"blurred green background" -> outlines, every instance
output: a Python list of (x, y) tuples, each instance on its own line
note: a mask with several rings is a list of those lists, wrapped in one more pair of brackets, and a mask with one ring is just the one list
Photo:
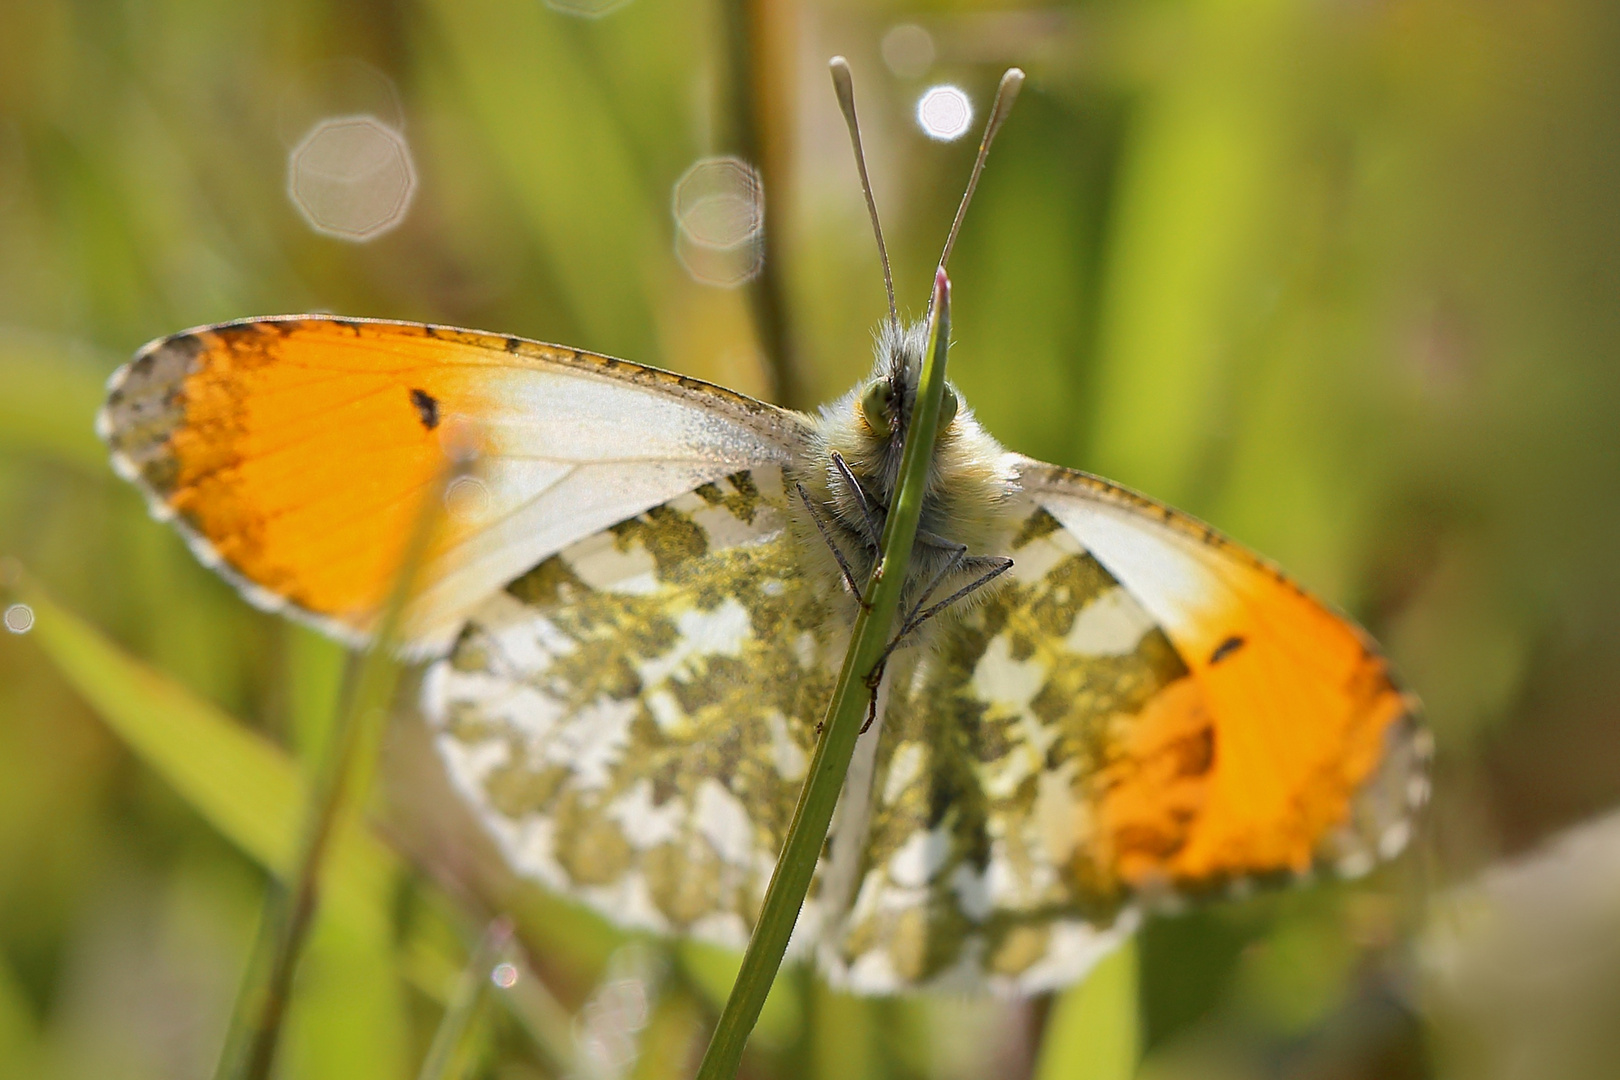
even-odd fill
[[(903, 308), (917, 314), (977, 137), (931, 142), (912, 118), (925, 87), (951, 81), (983, 110), (1003, 66), (1022, 65), (1030, 80), (993, 156), (955, 257), (955, 379), (988, 427), (1013, 449), (1114, 477), (1215, 522), (1363, 620), (1425, 703), (1439, 746), (1435, 798), (1414, 853), (1363, 882), (1253, 897), (1154, 922), (1091, 982), (1050, 1002), (856, 1001), (785, 973), (744, 1070), (756, 1077), (1609, 1077), (1620, 1050), (1620, 825), (1598, 816), (1620, 796), (1620, 7), (1597, 0), (1097, 0), (1068, 4), (631, 0), (592, 19), (559, 0), (0, 2), (0, 556), (0, 584), (21, 584), (38, 624), (0, 639), (0, 1076), (192, 1078), (209, 1074), (254, 932), (267, 867), (286, 863), (298, 773), (320, 744), (346, 661), (335, 645), (246, 607), (114, 478), (90, 427), (104, 377), (146, 339), (199, 323), (306, 309), (446, 322), (574, 345), (685, 371), (803, 409), (832, 398), (864, 371), (884, 297), (853, 164), (823, 65), (834, 52), (850, 57)], [(467, 1068), (495, 1077), (688, 1075), (729, 976), (724, 955), (624, 939), (597, 921), (505, 882), (443, 796), (408, 720), (386, 747), (377, 819), (392, 848), (354, 840), (300, 976), (282, 1075), (356, 1078), (413, 1076), (469, 944), (493, 905), (520, 910), (538, 998), (484, 1019)], [(764, 273), (736, 288), (703, 281), (705, 258), (671, 215), (677, 180), (700, 158), (742, 156), (764, 178)], [(398, 136), (312, 162), (305, 211), (364, 217), (376, 207), (344, 186), (356, 175), (399, 177), (406, 146), (415, 184), (402, 220), (362, 243), (318, 232), (289, 193), (290, 161), (320, 119), (363, 113)]]

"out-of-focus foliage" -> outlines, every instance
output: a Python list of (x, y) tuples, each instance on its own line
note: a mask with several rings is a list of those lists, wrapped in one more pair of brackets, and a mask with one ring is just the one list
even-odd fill
[[(1620, 10), (1599, 0), (1482, 4), (1468, 0), (1117, 0), (1052, 5), (633, 0), (591, 20), (535, 0), (26, 3), (0, 5), (0, 546), (84, 624), (41, 603), (30, 635), (0, 634), (0, 1076), (202, 1077), (216, 1055), (284, 823), (272, 819), (321, 742), (344, 671), (340, 649), (250, 609), (203, 569), (108, 470), (90, 428), (102, 378), (144, 339), (205, 321), (313, 309), (474, 325), (658, 363), (804, 408), (842, 392), (864, 368), (884, 301), (860, 192), (822, 63), (836, 51), (850, 56), (903, 307), (918, 313), (974, 141), (933, 143), (911, 121), (924, 88), (953, 81), (983, 109), (1003, 65), (1029, 71), (955, 255), (955, 378), (986, 424), (1016, 450), (1109, 474), (1213, 520), (1361, 618), (1424, 699), (1441, 748), (1434, 805), (1415, 855), (1355, 886), (1319, 885), (1155, 921), (1091, 983), (1044, 1003), (851, 999), (785, 971), (755, 1037), (749, 1075), (799, 1077), (1131, 1076), (1258, 1077), (1603, 1076), (1620, 1010), (1620, 958), (1536, 925), (1571, 918), (1563, 899), (1612, 893), (1612, 829), (1583, 833), (1571, 856), (1480, 871), (1620, 801), (1620, 432)], [(407, 1077), (425, 1053), (462, 952), (490, 908), (514, 909), (546, 995), (534, 1009), (492, 1014), (477, 1067), (502, 1079), (558, 1075), (563, 1058), (644, 1078), (687, 1075), (736, 959), (689, 946), (641, 945), (509, 880), (448, 798), (419, 728), (406, 722), (386, 750), (383, 833), (406, 857), (374, 856), (366, 901), (344, 902), (340, 875), (298, 984), (285, 1076)], [(403, 136), (415, 183), (402, 223), (362, 244), (316, 233), (288, 194), (289, 156), (321, 119), (365, 114)], [(724, 154), (748, 160), (764, 180), (765, 272), (734, 290), (696, 280), (679, 257), (672, 189), (696, 161)], [(917, 59), (885, 65), (884, 36), (901, 23), (922, 27), (934, 55)], [(378, 167), (363, 156), (321, 162), (327, 199)], [(1530, 949), (1536, 984), (1499, 976)]]

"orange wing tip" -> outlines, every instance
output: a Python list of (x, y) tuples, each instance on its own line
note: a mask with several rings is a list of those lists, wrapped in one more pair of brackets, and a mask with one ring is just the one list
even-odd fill
[[(225, 578), (251, 606), (267, 613), (289, 617), (357, 649), (370, 641), (368, 636), (343, 623), (298, 607), (286, 598), (250, 580), (237, 571), (210, 541), (187, 523), (167, 500), (154, 490), (136, 462), (115, 445), (120, 429), (108, 404), (99, 409), (95, 419), (95, 433), (109, 448), (109, 465), (118, 476), (134, 485), (143, 497), (149, 515), (153, 520), (173, 526), (201, 565)], [(137, 350), (132, 359), (109, 374), (105, 386), (110, 398), (125, 387), (131, 375), (143, 360), (178, 340), (194, 338), (198, 333), (212, 328), (201, 327), (152, 340)]]
[[(1400, 694), (1402, 710), (1389, 725), (1385, 753), (1377, 770), (1363, 782), (1352, 805), (1352, 816), (1361, 816), (1362, 809), (1379, 820), (1356, 830), (1354, 821), (1346, 823), (1338, 836), (1324, 838), (1324, 849), (1334, 839), (1351, 841), (1321, 860), (1341, 879), (1353, 880), (1365, 877), (1381, 864), (1396, 859), (1409, 847), (1415, 835), (1417, 818), (1427, 803), (1433, 786), (1428, 775), (1434, 749), (1433, 733), (1420, 725), (1421, 705), (1411, 693)], [(1383, 814), (1375, 803), (1381, 798), (1387, 806)], [(1395, 773), (1386, 779), (1384, 774), (1392, 769)]]
[(148, 494), (148, 509), (154, 519), (167, 522), (175, 527), (193, 555), (202, 566), (223, 578), (252, 606), (269, 614), (288, 617), (336, 639), (349, 647), (361, 648), (369, 643), (370, 637), (348, 625), (300, 607), (282, 596), (246, 578), (229, 563), (209, 540), (194, 530), (163, 501)]
[[(269, 614), (286, 617), (318, 631), (351, 648), (360, 649), (370, 644), (370, 636), (346, 624), (300, 607), (283, 596), (255, 583), (236, 570), (207, 539), (185, 524), (183, 520), (176, 518), (170, 522), (179, 531), (196, 559), (206, 568), (222, 577), (253, 607)], [(156, 508), (164, 506), (160, 501), (152, 500)]]

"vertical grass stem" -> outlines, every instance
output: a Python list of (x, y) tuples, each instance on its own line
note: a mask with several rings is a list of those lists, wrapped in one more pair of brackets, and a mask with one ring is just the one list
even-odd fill
[(466, 1073), (466, 1054), (462, 1051), (481, 1007), (487, 998), (495, 965), (508, 947), (513, 933), (512, 922), (500, 916), (487, 927), (471, 955), (437, 1029), (418, 1074), (418, 1080), (455, 1080)]
[(930, 308), (929, 336), (915, 405), (903, 447), (900, 482), (882, 535), (882, 553), (863, 592), (870, 604), (859, 612), (816, 750), (742, 965), (698, 1071), (698, 1080), (730, 1080), (736, 1074), (744, 1047), (779, 968), (822, 849), (868, 705), (868, 679), (887, 647), (920, 517), (943, 396), (949, 336), (949, 281), (942, 267), (937, 272)]
[(393, 653), (416, 575), (425, 560), (453, 468), (445, 468), (427, 487), (371, 644), (359, 664), (325, 750), (305, 814), (293, 874), (283, 883), (272, 881), (254, 957), (247, 972), (215, 1076), (219, 1080), (268, 1080), (290, 1000), (292, 981), (318, 907), (323, 864), (339, 821), (363, 799), (400, 669)]

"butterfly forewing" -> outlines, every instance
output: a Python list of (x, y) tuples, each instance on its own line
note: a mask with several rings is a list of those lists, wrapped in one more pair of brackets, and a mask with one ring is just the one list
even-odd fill
[(708, 484), (565, 548), (523, 575), (473, 611), (450, 656), (429, 671), (423, 701), (452, 774), (519, 872), (590, 904), (621, 923), (742, 948), (753, 925), (814, 746), (815, 730), (846, 638), (803, 573), (786, 515), (781, 470), (766, 467)]
[[(1179, 843), (1156, 854), (1145, 849), (1119, 869), (1125, 879), (1142, 887), (1200, 892), (1255, 876), (1304, 874), (1323, 861), (1352, 876), (1399, 852), (1411, 834), (1408, 819), (1427, 795), (1428, 735), (1417, 726), (1415, 700), (1395, 687), (1384, 659), (1361, 629), (1312, 598), (1274, 567), (1197, 521), (1098, 478), (1030, 461), (1022, 473), (1026, 490), (1072, 533), (1160, 625), (1190, 672), (1184, 701), (1160, 712), (1144, 713), (1139, 759), (1182, 739), (1195, 712), (1208, 718), (1210, 776)], [(1167, 828), (1178, 813), (1172, 788), (1159, 770), (1143, 769), (1114, 795), (1123, 810)]]
[(151, 343), (113, 377), (99, 426), (120, 472), (142, 484), (156, 515), (176, 520), (202, 559), (234, 579), (253, 603), (298, 614), (351, 641), (363, 641), (397, 570), (410, 526), (450, 455), (473, 454), (474, 474), (455, 484), (411, 609), (407, 635), (418, 653), (447, 644), (471, 604), (564, 545), (732, 471), (789, 459), (803, 426), (794, 415), (704, 383), (600, 356), (496, 335), (404, 323), (305, 316), (253, 320), (190, 331)]

